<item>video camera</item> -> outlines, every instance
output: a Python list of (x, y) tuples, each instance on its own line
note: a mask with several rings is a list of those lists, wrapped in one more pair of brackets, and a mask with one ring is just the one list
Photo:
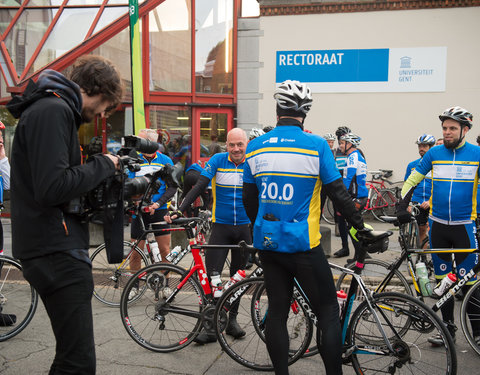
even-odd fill
[(94, 189), (78, 199), (72, 200), (65, 210), (67, 213), (79, 215), (86, 220), (103, 224), (104, 237), (109, 263), (120, 263), (123, 259), (123, 230), (125, 213), (129, 207), (133, 207), (133, 197), (142, 196), (141, 202), (150, 202), (152, 197), (158, 190), (160, 186), (159, 177), (169, 185), (177, 184), (172, 175), (173, 167), (168, 164), (163, 168), (153, 173), (128, 179), (128, 172), (140, 172), (142, 160), (137, 153), (152, 154), (159, 148), (157, 143), (131, 135), (122, 138), (122, 147), (117, 153), (121, 168), (113, 176), (106, 179)]

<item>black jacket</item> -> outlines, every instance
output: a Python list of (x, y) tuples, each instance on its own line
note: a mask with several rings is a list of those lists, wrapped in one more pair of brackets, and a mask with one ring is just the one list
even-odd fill
[(45, 71), (40, 77), (37, 84), (31, 81), (22, 97), (16, 97), (9, 102), (7, 106), (13, 116), (20, 119), (16, 129), (12, 148), (11, 167), (11, 211), (13, 256), (20, 259), (28, 259), (51, 253), (72, 249), (89, 249), (88, 225), (80, 220), (77, 216), (64, 213), (63, 208), (67, 202), (95, 188), (102, 180), (114, 174), (114, 164), (107, 158), (101, 155), (89, 158), (88, 164), (81, 165), (81, 153), (77, 131), (82, 121), (81, 117), (82, 99), (79, 87), (59, 73), (52, 71)]

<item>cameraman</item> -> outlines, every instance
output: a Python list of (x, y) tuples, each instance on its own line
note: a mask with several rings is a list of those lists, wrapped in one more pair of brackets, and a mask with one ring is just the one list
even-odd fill
[(89, 55), (81, 57), (70, 67), (67, 77), (53, 70), (45, 70), (40, 75), (37, 83), (30, 81), (23, 95), (15, 97), (6, 105), (14, 117), (19, 119), (12, 147), (11, 170), (11, 211), (13, 256), (21, 260), (24, 276), (40, 295), (48, 314), (56, 340), (56, 353), (49, 374), (95, 374), (96, 365), (91, 300), (93, 289), (93, 280), (88, 252), (89, 244), (88, 224), (73, 211), (69, 203), (93, 189), (106, 178), (113, 175), (118, 167), (118, 157), (109, 155), (97, 155), (90, 157), (87, 163), (82, 165), (80, 147), (77, 131), (82, 123), (91, 122), (98, 116), (103, 116), (119, 104), (124, 93), (120, 75), (112, 62), (101, 57)]

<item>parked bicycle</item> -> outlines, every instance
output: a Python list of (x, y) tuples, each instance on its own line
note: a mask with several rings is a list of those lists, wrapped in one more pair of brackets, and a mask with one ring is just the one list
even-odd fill
[[(400, 225), (396, 217), (385, 217), (382, 219), (399, 227), (399, 241), (401, 248), (401, 255), (391, 265), (384, 262), (373, 264), (371, 260), (365, 260), (365, 267), (371, 267), (378, 276), (372, 283), (374, 284), (373, 289), (377, 292), (381, 292), (386, 288), (390, 288), (395, 279), (399, 277), (401, 266), (406, 262), (408, 272), (411, 277), (417, 299), (422, 300), (424, 299), (419, 286), (419, 277), (416, 271), (414, 262), (418, 256), (427, 254), (456, 253), (480, 253), (480, 249), (431, 249), (411, 248), (408, 244), (408, 234), (407, 230), (408, 226)], [(461, 328), (470, 346), (480, 355), (480, 336), (478, 332), (474, 332), (474, 327), (472, 327), (472, 322), (480, 324), (480, 282), (477, 281), (469, 290), (463, 299), (460, 312)], [(458, 280), (440, 296), (438, 300), (432, 307), (433, 311), (438, 312), (443, 304), (460, 292), (463, 286), (473, 279), (480, 271), (480, 262), (469, 272), (464, 275), (458, 276)], [(341, 287), (343, 283), (348, 281), (347, 273), (340, 275), (337, 285), (337, 288)], [(407, 288), (403, 281), (407, 281), (403, 275), (402, 285), (407, 292)], [(352, 264), (348, 268), (353, 269)]]
[(0, 323), (0, 342), (8, 340), (18, 334), (27, 327), (34, 315), (38, 304), (38, 295), (34, 288), (24, 279), (21, 265), (19, 261), (7, 256), (0, 255), (0, 313), (7, 315)]
[[(182, 226), (187, 234), (194, 261), (191, 267), (186, 270), (177, 266), (163, 263), (151, 265), (139, 271), (130, 278), (122, 293), (120, 311), (123, 324), (128, 333), (135, 342), (143, 347), (156, 352), (169, 352), (179, 350), (190, 344), (200, 332), (202, 327), (212, 331), (214, 326), (213, 320), (216, 302), (206, 272), (203, 260), (200, 254), (201, 249), (206, 249), (210, 251), (228, 246), (232, 249), (243, 250), (239, 245), (201, 245), (196, 243), (193, 229), (200, 218), (178, 218), (173, 221), (174, 225)], [(312, 331), (307, 328), (302, 327), (303, 322), (310, 321), (292, 312), (290, 326), (295, 336), (291, 343), (292, 350), (291, 361), (298, 359), (306, 348), (310, 340), (305, 334)], [(130, 298), (130, 293), (133, 288), (137, 289), (135, 299)], [(262, 270), (257, 269), (252, 272), (250, 277), (258, 275)], [(224, 320), (222, 324), (227, 324), (228, 320)]]
[[(341, 320), (344, 344), (343, 351), (343, 360), (345, 364), (351, 364), (358, 374), (372, 373), (407, 374), (417, 373), (438, 374), (456, 374), (457, 365), (456, 354), (452, 338), (438, 316), (422, 302), (411, 296), (393, 292), (383, 293), (375, 293), (364, 284), (359, 265), (364, 262), (365, 251), (353, 271), (330, 263), (332, 268), (349, 275), (347, 303), (341, 314)], [(224, 351), (234, 360), (244, 366), (260, 371), (273, 369), (266, 348), (264, 336), (264, 322), (268, 305), (263, 278), (250, 278), (236, 284), (227, 291), (218, 302), (215, 310), (214, 321), (219, 341)], [(231, 306), (238, 304), (238, 313), (237, 320), (247, 332), (245, 338), (233, 341), (225, 332), (224, 323), (225, 317)], [(295, 282), (293, 296), (294, 304), (301, 307), (315, 325), (316, 318), (301, 287)], [(432, 333), (439, 334), (444, 341), (442, 346), (432, 349), (427, 340)], [(360, 304), (353, 310), (354, 302)], [(359, 300), (356, 296), (357, 292), (362, 296)], [(386, 248), (384, 242), (381, 249)]]

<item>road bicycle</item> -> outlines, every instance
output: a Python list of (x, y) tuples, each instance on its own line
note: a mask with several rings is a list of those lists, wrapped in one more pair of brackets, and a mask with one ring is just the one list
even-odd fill
[[(376, 220), (381, 221), (381, 216), (392, 216), (395, 212), (395, 205), (399, 198), (400, 191), (400, 187), (394, 187), (394, 185), (399, 183), (392, 183), (386, 179), (392, 175), (392, 170), (380, 170), (378, 171), (369, 171), (373, 176), (372, 180), (367, 181), (366, 185), (368, 189), (367, 202), (362, 212), (362, 215), (370, 212)], [(331, 200), (327, 198), (322, 213), (322, 217), (328, 224), (335, 224), (334, 218), (335, 212)], [(389, 185), (388, 187), (385, 183)]]
[[(346, 307), (342, 310), (340, 319), (342, 327), (343, 353), (342, 357), (344, 364), (351, 364), (357, 374), (379, 373), (400, 374), (426, 373), (431, 374), (456, 374), (457, 362), (453, 340), (438, 316), (422, 302), (411, 296), (393, 292), (377, 293), (369, 289), (362, 280), (360, 265), (366, 253), (360, 255), (360, 260), (354, 270), (331, 264), (331, 268), (350, 275)], [(264, 332), (265, 314), (268, 320), (268, 303), (265, 291), (264, 278), (248, 278), (236, 284), (225, 292), (217, 303), (214, 318), (215, 327), (221, 347), (232, 359), (244, 366), (259, 371), (273, 370), (266, 348)], [(238, 305), (237, 321), (248, 332), (244, 338), (235, 340), (226, 335), (224, 322), (227, 314), (234, 305)], [(298, 282), (295, 279), (292, 305), (299, 306), (315, 325), (317, 321), (306, 296)], [(427, 340), (433, 334), (439, 334), (443, 340), (443, 345), (433, 349)], [(296, 333), (289, 331), (290, 338)], [(382, 236), (393, 234), (388, 232)], [(302, 322), (302, 328), (307, 326)], [(358, 298), (357, 293), (363, 297)]]
[[(90, 257), (92, 264), (92, 269), (94, 281), (94, 297), (101, 302), (110, 306), (120, 306), (120, 299), (123, 289), (128, 281), (136, 271), (149, 265), (155, 263), (149, 242), (146, 238), (150, 235), (153, 236), (168, 232), (184, 231), (183, 227), (177, 228), (153, 229), (151, 224), (146, 227), (140, 215), (140, 224), (142, 232), (138, 239), (133, 242), (125, 241), (123, 243), (124, 249), (123, 253), (125, 257), (121, 263), (109, 264), (105, 244), (101, 245), (94, 250)], [(200, 219), (195, 228), (195, 235), (197, 243), (204, 244), (210, 232), (211, 226), (211, 211), (199, 211)], [(169, 261), (174, 265), (178, 264), (189, 252), (189, 248), (181, 248), (179, 252)], [(145, 241), (145, 249), (141, 250), (138, 245), (141, 241)], [(134, 265), (132, 266), (131, 260), (133, 259)]]
[[(398, 273), (401, 266), (406, 262), (408, 272), (411, 277), (417, 299), (424, 300), (419, 285), (419, 279), (415, 270), (415, 261), (420, 255), (450, 253), (480, 253), (480, 249), (432, 249), (412, 248), (408, 246), (408, 236), (405, 225), (400, 225), (396, 217), (384, 217), (384, 220), (393, 224), (399, 227), (399, 241), (402, 251), (400, 257), (395, 260), (392, 264), (384, 263), (375, 265), (375, 272), (379, 275), (373, 288), (376, 292), (381, 292), (384, 288), (388, 288), (394, 278)], [(461, 327), (464, 334), (470, 346), (480, 355), (480, 332), (475, 332), (472, 323), (480, 325), (480, 282), (477, 281), (469, 290), (462, 300), (460, 313)], [(432, 307), (433, 312), (438, 312), (443, 305), (461, 291), (463, 286), (473, 279), (480, 271), (480, 262), (469, 272), (464, 275), (458, 275), (458, 280), (438, 298), (438, 300)], [(337, 283), (337, 289), (345, 281), (349, 280), (342, 273)], [(369, 264), (371, 260), (365, 260), (365, 266)]]
[(15, 323), (9, 319), (0, 321), (0, 342), (8, 340), (21, 332), (31, 321), (35, 313), (38, 303), (38, 295), (34, 288), (24, 279), (21, 265), (19, 261), (7, 256), (0, 255), (0, 312), (3, 314), (15, 315)]
[[(186, 269), (173, 265), (163, 263), (151, 265), (139, 271), (130, 278), (122, 293), (120, 311), (123, 324), (128, 333), (135, 342), (145, 348), (157, 352), (165, 353), (182, 349), (191, 343), (198, 335), (202, 327), (210, 331), (214, 329), (213, 318), (217, 299), (214, 298), (202, 258), (200, 254), (201, 248), (210, 251), (227, 247), (243, 252), (243, 247), (236, 245), (196, 245), (193, 229), (199, 218), (180, 218), (174, 220), (172, 224), (182, 226), (187, 234), (194, 261), (190, 268)], [(297, 312), (289, 316), (289, 325), (295, 336), (291, 344), (292, 349), (289, 361), (292, 363), (299, 358), (306, 349), (311, 337), (311, 326), (302, 327), (301, 323), (306, 324), (310, 323), (299, 307)], [(249, 277), (254, 277), (261, 274), (262, 270), (257, 268)], [(137, 294), (133, 301), (130, 297), (130, 292), (135, 289)], [(225, 316), (222, 324), (226, 325), (229, 317)]]

